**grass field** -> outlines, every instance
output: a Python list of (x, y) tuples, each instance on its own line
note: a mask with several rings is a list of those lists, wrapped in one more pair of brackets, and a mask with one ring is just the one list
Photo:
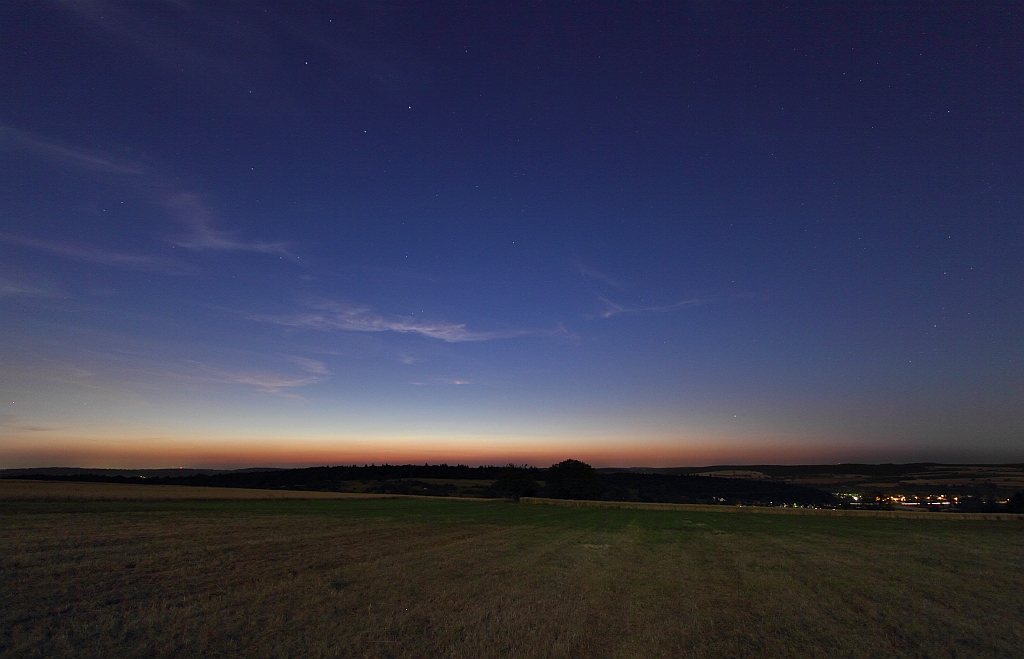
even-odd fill
[(15, 496), (12, 487), (0, 488), (0, 657), (152, 656), (361, 657), (1021, 657), (1024, 640), (1024, 523), (1017, 521), (952, 521), (561, 507), (460, 500), (349, 498), (212, 498), (142, 498), (149, 486), (122, 486), (137, 490), (83, 490), (57, 497), (61, 484), (49, 483), (51, 495)]

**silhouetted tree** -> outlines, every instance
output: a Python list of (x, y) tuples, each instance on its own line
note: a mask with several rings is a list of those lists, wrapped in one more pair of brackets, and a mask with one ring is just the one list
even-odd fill
[(1024, 513), (1024, 491), (1020, 491), (1009, 498), (1007, 505), (1008, 511), (1014, 513)]
[(490, 487), (490, 492), (493, 496), (518, 500), (523, 496), (533, 496), (539, 491), (539, 485), (527, 468), (509, 464), (502, 471), (499, 477)]
[(551, 466), (548, 470), (546, 479), (548, 494), (554, 498), (579, 499), (600, 499), (603, 489), (603, 485), (596, 471), (588, 464), (575, 460), (569, 459)]

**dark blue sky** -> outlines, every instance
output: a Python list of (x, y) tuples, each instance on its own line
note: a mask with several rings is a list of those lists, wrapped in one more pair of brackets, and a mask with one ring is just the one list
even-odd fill
[(567, 457), (620, 465), (775, 461), (1024, 460), (1024, 160), (1024, 14), (1017, 3), (796, 4), (699, 2), (636, 6), (620, 4), (229, 3), (71, 1), (3, 3), (0, 14), (0, 467), (69, 464), (96, 466), (232, 465), (402, 461), (546, 463)]

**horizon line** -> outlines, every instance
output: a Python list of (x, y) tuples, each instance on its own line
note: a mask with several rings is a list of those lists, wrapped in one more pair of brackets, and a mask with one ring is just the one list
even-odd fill
[[(64, 465), (21, 467), (1, 467), (0, 473), (6, 472), (57, 469), (90, 471), (221, 471), (290, 470), (345, 467), (363, 468), (368, 467), (403, 467), (407, 466), (487, 468), (504, 468), (508, 466), (542, 469), (548, 468), (557, 462), (544, 466), (527, 463), (482, 463), (472, 464), (461, 462), (416, 463), (412, 462), (366, 462), (360, 463), (348, 463), (291, 465), (287, 466), (264, 465), (260, 466), (190, 466), (178, 465), (163, 467), (87, 467)], [(696, 465), (682, 465), (659, 467), (644, 465), (616, 466), (599, 466), (594, 469), (641, 469), (660, 470), (683, 469), (732, 469), (762, 467), (823, 467), (847, 465), (852, 466), (911, 466), (915, 465), (932, 466), (1024, 466), (1024, 462), (1013, 461), (1003, 462), (955, 462), (921, 461), (895, 462), (846, 461), (833, 463), (829, 462), (727, 463)]]

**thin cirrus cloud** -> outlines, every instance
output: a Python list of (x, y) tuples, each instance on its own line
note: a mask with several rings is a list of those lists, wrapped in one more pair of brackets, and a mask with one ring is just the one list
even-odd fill
[(47, 432), (59, 429), (56, 427), (19, 424), (16, 415), (12, 414), (0, 414), (0, 429), (9, 432)]
[(201, 4), (173, 1), (164, 3), (171, 12), (176, 10), (187, 17), (191, 29), (176, 31), (167, 27), (173, 23), (148, 20), (144, 11), (133, 2), (110, 2), (106, 0), (57, 0), (65, 10), (101, 29), (111, 36), (136, 48), (164, 66), (179, 70), (185, 65), (223, 73), (224, 62), (205, 53), (187, 36), (193, 33), (220, 34), (222, 39), (230, 40), (235, 49), (226, 49), (231, 53), (240, 45), (238, 36), (246, 33), (234, 25), (215, 20), (219, 13), (213, 10), (204, 12)]
[(627, 314), (649, 312), (668, 312), (700, 305), (703, 301), (696, 299), (686, 300), (667, 305), (648, 306), (636, 307), (628, 307), (621, 305), (599, 296), (599, 298), (606, 306), (605, 310), (599, 313), (597, 317), (608, 318), (622, 314)]
[(327, 368), (325, 364), (319, 361), (307, 358), (295, 356), (288, 356), (285, 358), (299, 366), (310, 374), (328, 376), (333, 374)]
[(317, 383), (321, 379), (315, 376), (299, 377), (291, 377), (278, 374), (234, 372), (222, 372), (225, 382), (252, 386), (266, 393), (287, 394), (290, 389), (306, 386)]
[(6, 149), (24, 152), (41, 159), (58, 164), (107, 174), (130, 175), (143, 175), (146, 169), (136, 164), (120, 162), (103, 154), (69, 147), (40, 137), (14, 127), (0, 124), (0, 144)]
[(293, 390), (322, 382), (329, 378), (331, 373), (323, 363), (316, 360), (294, 356), (285, 356), (286, 360), (298, 365), (308, 375), (298, 375), (260, 370), (240, 370), (226, 369), (205, 364), (193, 364), (194, 372), (185, 377), (190, 380), (198, 382), (240, 385), (252, 387), (263, 393), (273, 394), (292, 399), (302, 399)]
[(606, 274), (591, 268), (581, 265), (577, 265), (576, 269), (581, 276), (599, 280), (619, 290), (625, 290), (626, 286), (618, 280)]
[[(277, 41), (264, 30), (267, 22), (283, 26), (289, 36), (303, 43), (303, 50), (316, 52), (319, 59), (331, 62), (337, 68), (370, 81), (394, 97), (408, 98), (410, 93), (424, 89), (431, 78), (431, 68), (404, 49), (389, 46), (389, 40), (380, 36), (378, 29), (389, 29), (386, 23), (352, 39), (339, 40), (319, 22), (290, 15), (285, 19), (270, 2), (248, 15), (232, 15), (230, 20), (214, 6), (173, 0), (166, 3), (186, 15), (190, 30), (174, 30), (158, 21), (148, 20), (147, 8), (131, 2), (112, 3), (106, 0), (57, 0), (69, 13), (91, 23), (111, 36), (176, 73), (188, 68), (202, 73), (202, 80), (222, 91), (226, 85), (251, 87), (254, 83), (263, 86), (271, 85), (274, 76), (252, 77), (250, 64), (255, 58), (263, 71), (279, 65), (266, 53), (274, 51)], [(276, 93), (278, 104), (286, 103), (287, 93)]]
[(473, 385), (472, 381), (462, 379), (444, 378), (434, 378), (428, 381), (414, 381), (409, 383), (416, 386), (439, 385), (453, 385), (457, 386), (464, 385)]
[[(245, 240), (230, 232), (216, 229), (217, 217), (200, 195), (183, 189), (174, 183), (153, 173), (150, 168), (95, 152), (70, 147), (0, 123), (0, 148), (20, 151), (58, 166), (82, 169), (109, 176), (116, 176), (120, 182), (130, 181), (135, 188), (162, 208), (169, 218), (187, 230), (187, 236), (169, 240), (175, 245), (198, 252), (221, 251), (250, 252), (289, 257), (294, 256), (286, 243)], [(159, 257), (119, 253), (86, 246), (63, 245), (30, 239), (3, 235), (0, 239), (33, 247), (71, 258), (89, 262), (140, 269), (164, 269), (172, 261)]]
[(191, 235), (185, 239), (171, 241), (179, 246), (198, 251), (214, 250), (255, 252), (290, 257), (294, 256), (285, 243), (280, 242), (274, 243), (242, 240), (231, 234), (214, 228), (215, 216), (205, 203), (200, 195), (190, 192), (176, 191), (164, 196), (163, 205), (177, 221), (191, 229)]
[(55, 293), (40, 287), (9, 279), (0, 276), (0, 297), (10, 297), (41, 298), (54, 297)]
[(0, 241), (54, 254), (77, 261), (138, 270), (183, 273), (191, 271), (190, 265), (177, 260), (160, 256), (112, 251), (89, 246), (58, 243), (4, 234), (0, 234)]
[(254, 319), (290, 327), (361, 332), (390, 332), (415, 334), (451, 343), (472, 342), (512, 338), (536, 334), (567, 334), (564, 329), (545, 332), (522, 330), (494, 331), (476, 331), (467, 329), (465, 324), (422, 320), (406, 317), (388, 317), (375, 313), (369, 307), (350, 306), (334, 302), (324, 302), (312, 306), (311, 310), (286, 316), (255, 316)]

